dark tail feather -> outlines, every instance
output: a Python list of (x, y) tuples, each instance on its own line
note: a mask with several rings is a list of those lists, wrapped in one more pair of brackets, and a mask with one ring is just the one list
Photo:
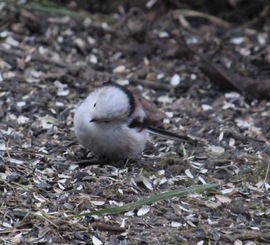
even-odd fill
[(177, 142), (183, 142), (188, 143), (192, 145), (196, 145), (197, 144), (196, 140), (193, 140), (188, 137), (189, 136), (174, 134), (176, 133), (169, 132), (165, 130), (157, 128), (154, 128), (149, 126), (146, 128), (149, 133), (165, 138), (176, 141)]
[(168, 139), (173, 140), (177, 142), (182, 142), (187, 143), (193, 145), (197, 145), (197, 141), (195, 140), (190, 139), (188, 136), (182, 135), (178, 135), (174, 133), (161, 129), (152, 127), (145, 121), (142, 122), (136, 119), (135, 119), (131, 121), (129, 125), (130, 128), (138, 128), (139, 130), (146, 129), (149, 133)]

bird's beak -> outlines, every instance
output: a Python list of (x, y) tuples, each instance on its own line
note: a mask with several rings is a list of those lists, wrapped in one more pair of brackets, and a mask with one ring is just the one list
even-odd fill
[(102, 118), (94, 118), (89, 121), (90, 123), (94, 122), (99, 123), (97, 122), (102, 122), (105, 120)]
[(92, 122), (99, 123), (104, 123), (112, 121), (111, 120), (107, 118), (94, 118), (89, 121), (91, 124)]

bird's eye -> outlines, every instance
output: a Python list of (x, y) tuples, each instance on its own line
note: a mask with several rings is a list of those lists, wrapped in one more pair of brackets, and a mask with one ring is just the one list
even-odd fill
[(106, 123), (110, 123), (110, 121), (109, 120), (105, 120), (102, 122)]
[(95, 107), (96, 107), (96, 103), (92, 106)]

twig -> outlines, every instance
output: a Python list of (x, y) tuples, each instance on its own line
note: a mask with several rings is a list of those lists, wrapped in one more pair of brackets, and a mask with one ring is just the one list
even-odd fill
[(110, 225), (98, 223), (96, 222), (91, 224), (92, 228), (96, 230), (97, 229), (103, 231), (119, 232), (121, 233), (126, 231), (126, 228), (122, 227), (118, 227)]
[(264, 181), (265, 184), (268, 180), (268, 176), (270, 167), (270, 160), (268, 157), (267, 159), (268, 161), (266, 162), (268, 162), (266, 171)]
[(267, 229), (265, 232), (257, 231), (249, 231), (247, 230), (243, 231), (239, 231), (238, 235), (237, 233), (232, 235), (226, 234), (221, 236), (226, 239), (227, 239), (232, 242), (238, 240), (236, 239), (243, 240), (249, 240), (251, 239), (253, 241), (257, 239), (267, 238), (268, 237), (269, 239), (269, 230), (267, 233)]
[(9, 159), (10, 159), (9, 145), (10, 141), (10, 137), (9, 136), (6, 142), (6, 152)]
[[(228, 74), (222, 69), (221, 69), (216, 65), (211, 62), (206, 58), (202, 55), (198, 53), (194, 50), (188, 45), (186, 43), (184, 39), (182, 38), (180, 41), (173, 33), (172, 35), (179, 44), (183, 46), (187, 49), (193, 54), (198, 57), (201, 61), (205, 62), (205, 63), (211, 70), (217, 74), (223, 79), (230, 85), (234, 87), (236, 90), (241, 91), (242, 91), (242, 89), (238, 84), (234, 82)], [(202, 66), (201, 69), (203, 68)]]
[(92, 165), (102, 165), (106, 164), (101, 161), (100, 163), (100, 160), (94, 159), (86, 159), (88, 160), (83, 160), (75, 162), (72, 163), (75, 164), (76, 164), (80, 166), (80, 167), (84, 167)]
[[(131, 83), (136, 85), (139, 84), (143, 86), (148, 87), (150, 88), (160, 90), (158, 89), (170, 91), (172, 88), (170, 85), (166, 84), (162, 84), (158, 82), (149, 80), (142, 79), (136, 78), (127, 78)], [(103, 76), (108, 77), (112, 79), (127, 79), (123, 76), (115, 74), (113, 74), (106, 72), (94, 71), (97, 75), (98, 76)]]
[(0, 52), (10, 55), (26, 58), (25, 57), (29, 56), (27, 55), (31, 55), (31, 60), (33, 61), (37, 61), (49, 64), (54, 65), (65, 68), (67, 68), (70, 70), (72, 70), (80, 68), (80, 67), (76, 65), (68, 64), (67, 63), (63, 61), (59, 61), (51, 59), (47, 57), (41, 56), (36, 54), (30, 54), (22, 52), (18, 50), (8, 49), (6, 49), (0, 46)]
[[(44, 156), (49, 155), (49, 153), (39, 152), (38, 152), (31, 150), (26, 150), (28, 149), (17, 147), (22, 150), (23, 150), (23, 153), (26, 154), (37, 156)], [(22, 154), (22, 151), (14, 150), (9, 150), (9, 153), (14, 154)], [(0, 149), (0, 151), (4, 151), (2, 150)]]
[[(31, 56), (31, 60), (49, 64), (52, 65), (58, 66), (63, 68), (67, 68), (70, 71), (74, 72), (84, 68), (85, 69), (90, 69), (92, 68), (87, 67), (87, 65), (79, 65), (81, 66), (70, 64), (65, 63), (67, 62), (61, 61), (57, 61), (43, 56), (32, 54)], [(151, 88), (157, 90), (164, 90), (169, 91), (173, 88), (171, 86), (167, 84), (163, 84), (159, 82), (148, 80), (136, 78), (129, 78), (130, 82), (135, 85), (139, 84), (143, 86)], [(97, 71), (92, 69), (92, 70), (93, 76), (102, 77), (107, 77), (110, 79), (127, 79), (126, 77), (119, 75), (106, 72)], [(0, 46), (0, 52), (10, 55), (11, 55), (19, 57), (25, 57), (31, 54), (24, 53), (20, 51), (16, 50), (6, 49)]]
[(190, 17), (199, 17), (207, 19), (215, 24), (219, 25), (220, 26), (225, 28), (229, 28), (231, 25), (231, 24), (221, 19), (216, 17), (209, 14), (196, 11), (187, 9), (180, 9), (172, 11), (172, 17), (175, 18), (179, 18), (179, 16)]
[(242, 25), (242, 26), (240, 27), (244, 29), (256, 24), (257, 23), (263, 19), (266, 19), (268, 15), (270, 10), (270, 6), (268, 5), (266, 5), (259, 14), (256, 15), (255, 18), (254, 18), (247, 22)]

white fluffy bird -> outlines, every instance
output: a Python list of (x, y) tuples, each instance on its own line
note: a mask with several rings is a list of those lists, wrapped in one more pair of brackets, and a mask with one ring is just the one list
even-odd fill
[(112, 160), (118, 161), (117, 160), (140, 157), (145, 147), (147, 140), (147, 132), (178, 141), (190, 141), (187, 137), (179, 136), (169, 132), (151, 127), (146, 123), (147, 121), (146, 114), (141, 105), (131, 92), (123, 86), (113, 83), (107, 83), (95, 89), (78, 107), (75, 112), (74, 119), (74, 126), (76, 137), (81, 145), (99, 156), (106, 157)]

